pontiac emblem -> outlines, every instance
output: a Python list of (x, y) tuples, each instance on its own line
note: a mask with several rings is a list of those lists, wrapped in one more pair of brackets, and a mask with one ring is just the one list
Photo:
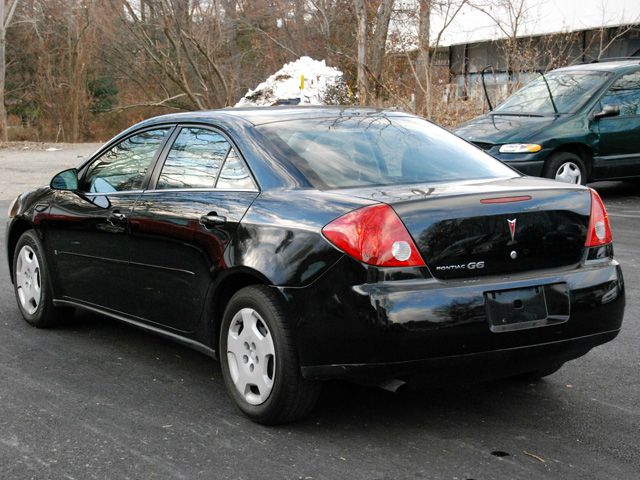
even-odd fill
[(516, 225), (516, 219), (507, 219), (509, 229), (511, 237), (511, 240), (514, 241)]

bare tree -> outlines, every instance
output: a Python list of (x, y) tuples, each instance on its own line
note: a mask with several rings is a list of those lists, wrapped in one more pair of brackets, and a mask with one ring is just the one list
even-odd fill
[[(429, 118), (432, 118), (433, 91), (433, 81), (436, 57), (434, 53), (438, 50), (443, 35), (469, 0), (419, 0), (418, 7), (418, 28), (417, 49), (415, 65), (410, 56), (406, 56), (414, 78), (415, 111)], [(431, 16), (435, 10), (441, 21), (438, 29), (434, 31), (431, 21)]]
[[(164, 104), (172, 99), (181, 98), (185, 100), (188, 108), (202, 109), (230, 105), (232, 99), (225, 73), (217, 58), (223, 43), (223, 37), (216, 28), (215, 18), (212, 12), (215, 4), (193, 1), (156, 0), (145, 21), (133, 0), (112, 0), (114, 6), (120, 13), (120, 19), (129, 36), (115, 47), (116, 57), (123, 57), (130, 61), (125, 72), (130, 78), (138, 78), (145, 74), (154, 79), (164, 98), (160, 100), (156, 98), (150, 99), (149, 104), (155, 106)], [(140, 50), (137, 56), (126, 55), (132, 43), (139, 45)]]
[(7, 113), (22, 120), (21, 128), (11, 129), (11, 138), (75, 140), (103, 138), (140, 119), (170, 109), (182, 110), (214, 108), (234, 104), (243, 94), (285, 63), (305, 54), (341, 69), (349, 86), (358, 93), (360, 103), (403, 107), (449, 126), (481, 111), (480, 95), (472, 95), (472, 101), (453, 99), (448, 50), (440, 42), (465, 4), (488, 14), (502, 38), (494, 46), (503, 53), (492, 62), (500, 70), (510, 72), (517, 82), (500, 85), (494, 76), (492, 101), (516, 87), (519, 73), (551, 69), (568, 63), (622, 53), (622, 38), (632, 37), (631, 26), (531, 37), (524, 36), (527, 14), (536, 0), (107, 0), (0, 0), (0, 53), (6, 48), (6, 62), (0, 54), (0, 92), (7, 101), (0, 97), (0, 140), (7, 138)]
[[(415, 96), (416, 100), (416, 111), (423, 112), (428, 109), (427, 105), (430, 99), (429, 91), (430, 87), (430, 30), (431, 0), (419, 0), (419, 7), (418, 49), (415, 68), (416, 86)], [(430, 117), (430, 112), (427, 112), (427, 117)]]
[(525, 0), (492, 0), (488, 1), (472, 3), (473, 6), (488, 16), (506, 37), (502, 45), (506, 60), (507, 70), (514, 73), (515, 77), (514, 88), (519, 88), (520, 84), (520, 74), (523, 69), (523, 54), (526, 47), (518, 38), (522, 33), (522, 29), (529, 16), (530, 10), (536, 6)]
[[(639, 31), (638, 24), (640, 21), (640, 14), (635, 19), (634, 24), (628, 25), (622, 25), (615, 29), (606, 29), (604, 26), (598, 29), (597, 34), (597, 51), (596, 60), (600, 60), (603, 56), (615, 43), (618, 40), (632, 31)], [(602, 25), (605, 25), (606, 20), (605, 16), (606, 12), (606, 7), (603, 2), (601, 16)], [(592, 41), (596, 39), (596, 36), (593, 36)], [(591, 48), (591, 45), (587, 47), (587, 49)]]
[(6, 31), (12, 20), (19, 0), (0, 0), (0, 133), (2, 141), (6, 142), (8, 139), (8, 131), (7, 114), (5, 104), (5, 89), (6, 67)]
[(379, 101), (382, 90), (382, 82), (383, 62), (386, 51), (388, 31), (394, 2), (394, 0), (382, 0), (377, 11), (374, 31), (371, 43), (370, 54), (371, 59), (370, 64), (371, 64), (370, 71), (374, 86), (373, 93), (376, 101)]
[(366, 0), (354, 0), (354, 4), (357, 20), (357, 85), (359, 102), (362, 106), (367, 104), (367, 97), (368, 87), (366, 65), (368, 26)]

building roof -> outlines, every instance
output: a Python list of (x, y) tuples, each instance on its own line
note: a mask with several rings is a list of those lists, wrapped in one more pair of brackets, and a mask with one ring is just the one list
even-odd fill
[[(433, 46), (440, 31), (438, 46), (444, 47), (456, 45), (505, 39), (513, 35), (514, 29), (517, 37), (525, 37), (640, 24), (640, 0), (510, 0), (506, 1), (488, 0), (474, 0), (463, 5), (452, 21), (451, 17), (462, 0), (449, 0), (439, 7), (434, 5), (431, 17), (431, 42)], [(400, 16), (391, 28), (391, 32), (399, 32), (401, 37), (416, 39), (418, 30), (417, 19), (415, 15), (410, 19)], [(407, 10), (417, 0), (400, 0)]]

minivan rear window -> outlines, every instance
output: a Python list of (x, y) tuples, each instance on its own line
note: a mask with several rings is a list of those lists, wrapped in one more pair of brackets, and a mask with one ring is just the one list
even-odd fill
[(353, 116), (327, 118), (308, 118), (270, 123), (258, 127), (274, 144), (279, 154), (287, 157), (308, 179), (313, 186), (320, 189), (348, 188), (352, 187), (420, 183), (436, 183), (462, 180), (520, 176), (516, 172), (476, 147), (443, 129), (419, 118), (381, 115), (373, 116)]

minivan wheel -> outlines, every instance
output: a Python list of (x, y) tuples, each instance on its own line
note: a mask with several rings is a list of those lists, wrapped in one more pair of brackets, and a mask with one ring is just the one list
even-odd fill
[(586, 185), (587, 179), (587, 172), (585, 164), (581, 157), (575, 154), (568, 152), (556, 152), (548, 159), (542, 176), (549, 178), (565, 183), (578, 184)]
[(43, 328), (55, 326), (73, 313), (73, 309), (66, 307), (55, 307), (53, 303), (53, 296), (50, 286), (46, 260), (43, 255), (43, 248), (39, 238), (32, 230), (27, 230), (18, 240), (14, 251), (13, 262), (13, 278), (14, 290), (18, 306), (23, 317), (28, 323), (36, 327)]
[(303, 379), (301, 375), (292, 331), (287, 321), (281, 301), (273, 290), (266, 286), (254, 285), (239, 290), (230, 300), (225, 310), (220, 331), (219, 348), (222, 373), (228, 393), (242, 412), (255, 422), (270, 425), (290, 422), (306, 416), (314, 407), (320, 391), (320, 383)]

